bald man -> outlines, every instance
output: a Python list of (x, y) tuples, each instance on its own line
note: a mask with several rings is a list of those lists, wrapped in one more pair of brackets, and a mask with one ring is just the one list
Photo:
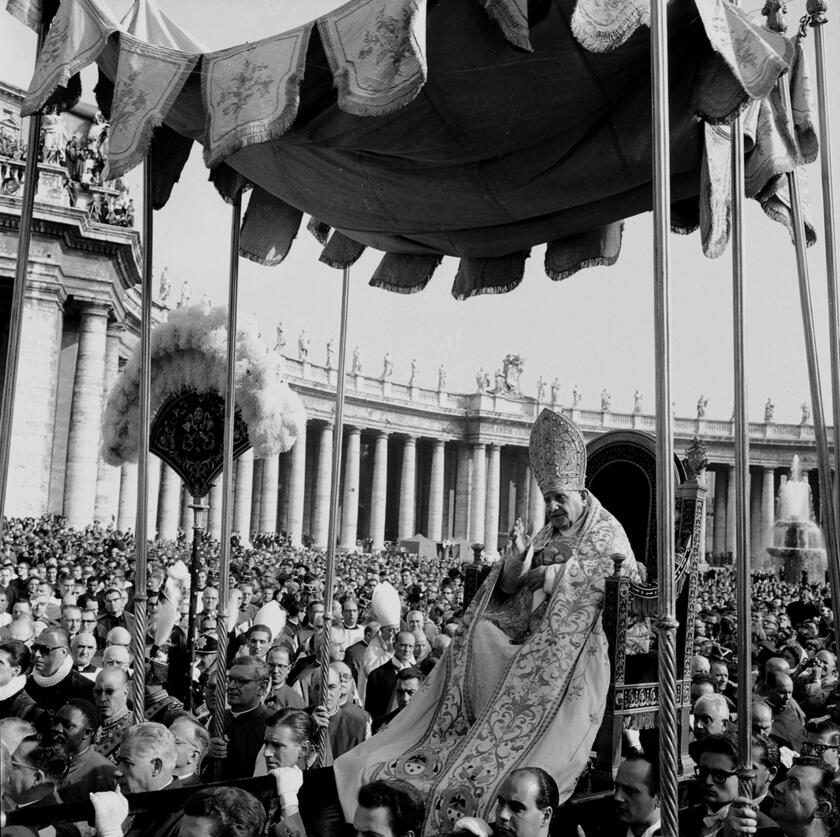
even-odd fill
[(97, 674), (94, 689), (95, 705), (100, 725), (96, 733), (93, 745), (95, 750), (116, 764), (118, 750), (126, 733), (133, 726), (133, 718), (128, 707), (129, 682), (127, 673), (122, 669), (115, 666), (106, 666)]

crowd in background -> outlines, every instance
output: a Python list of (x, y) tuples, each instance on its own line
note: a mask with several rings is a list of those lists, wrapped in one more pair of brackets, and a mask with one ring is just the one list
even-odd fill
[[(183, 594), (192, 547), (186, 540), (150, 542), (147, 594), (148, 628), (142, 662), (133, 646), (133, 535), (96, 525), (77, 532), (59, 517), (7, 521), (0, 558), (0, 720), (4, 807), (94, 798), (97, 834), (189, 834), (183, 822), (210, 810), (250, 811), (257, 819), (242, 834), (339, 835), (347, 829), (332, 785), (312, 764), (327, 765), (389, 723), (412, 699), (460, 631), (464, 605), (464, 562), (444, 550), (431, 560), (394, 548), (338, 554), (333, 602), (324, 602), (324, 551), (292, 547), (284, 534), (259, 534), (247, 545), (234, 538), (226, 635), (228, 646), (224, 736), (212, 736), (209, 728), (218, 697), (215, 689), (219, 639), (218, 543), (206, 537), (197, 545), (198, 569), (192, 596)], [(739, 805), (735, 717), (738, 691), (734, 576), (724, 567), (702, 573), (697, 602), (691, 693), (691, 752), (698, 778), (679, 825), (685, 837), (706, 837), (719, 831), (747, 833), (770, 826), (791, 837), (838, 833), (836, 778), (840, 761), (840, 709), (833, 616), (823, 578), (789, 584), (774, 573), (753, 576), (752, 687), (754, 806)], [(630, 730), (615, 787), (615, 824), (635, 837), (653, 837), (658, 827), (658, 767), (654, 743)], [(204, 808), (191, 802), (126, 820), (115, 782), (125, 793), (188, 787), (214, 779), (233, 780), (262, 774), (274, 777), (273, 803), (253, 808), (249, 794), (229, 788), (201, 791)], [(513, 837), (542, 837), (552, 821), (552, 779), (531, 768), (507, 778), (535, 814), (530, 827), (512, 828), (516, 806), (500, 797), (495, 826)], [(387, 837), (407, 835), (398, 811), (424, 803), (410, 787), (363, 787), (359, 811), (392, 810)], [(145, 724), (134, 724), (129, 694), (132, 667), (146, 665)], [(395, 613), (381, 609), (373, 593), (381, 581), (389, 581), (400, 597)], [(482, 837), (485, 824), (467, 818), (460, 826)], [(187, 636), (190, 598), (197, 609), (194, 637)], [(807, 785), (809, 829), (801, 829), (803, 794)], [(326, 695), (322, 700), (321, 661), (328, 653)], [(325, 618), (330, 622), (330, 643), (320, 640)], [(797, 804), (790, 803), (793, 781), (798, 789)]]

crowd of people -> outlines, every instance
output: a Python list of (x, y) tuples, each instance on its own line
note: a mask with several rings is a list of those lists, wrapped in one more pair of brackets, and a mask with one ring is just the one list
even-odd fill
[[(0, 774), (5, 812), (92, 800), (91, 820), (50, 825), (59, 834), (139, 835), (337, 835), (350, 832), (387, 837), (417, 835), (423, 828), (425, 798), (409, 783), (383, 779), (363, 784), (352, 824), (346, 823), (328, 770), (332, 762), (387, 726), (410, 703), (464, 625), (464, 575), (462, 562), (445, 553), (430, 561), (397, 549), (339, 554), (333, 602), (323, 601), (325, 553), (311, 548), (293, 548), (282, 533), (256, 535), (249, 546), (234, 540), (226, 630), (227, 651), (226, 704), (222, 731), (214, 728), (219, 638), (218, 543), (206, 538), (199, 544), (196, 587), (187, 595), (185, 569), (193, 547), (184, 540), (150, 543), (147, 600), (148, 627), (143, 660), (134, 646), (133, 535), (98, 526), (73, 531), (59, 517), (7, 521), (0, 559)], [(697, 777), (680, 818), (680, 833), (688, 837), (727, 833), (804, 836), (839, 833), (840, 705), (833, 617), (823, 580), (793, 585), (768, 572), (753, 576), (752, 800), (740, 796), (735, 716), (738, 692), (733, 574), (716, 567), (703, 574), (694, 629), (691, 749)], [(499, 791), (494, 824), (466, 816), (453, 826), (481, 837), (539, 837), (564, 830), (554, 778), (538, 767), (523, 767), (507, 775)], [(659, 832), (659, 771), (655, 743), (630, 731), (614, 785), (612, 818), (587, 830), (651, 837)], [(135, 723), (131, 698), (131, 673), (138, 664), (146, 667), (144, 723)], [(159, 802), (128, 817), (130, 794), (165, 790)], [(7, 825), (2, 834), (48, 833), (40, 826)], [(191, 598), (197, 611), (194, 636), (187, 635)], [(330, 620), (329, 644), (321, 643), (324, 620)], [(322, 683), (323, 654), (329, 657)]]
[[(78, 134), (68, 137), (64, 129), (61, 115), (45, 115), (38, 155), (39, 162), (63, 168), (66, 173), (60, 199), (69, 206), (84, 206), (91, 221), (116, 226), (133, 227), (135, 219), (134, 204), (121, 180), (107, 183), (103, 178), (106, 162), (109, 125), (98, 116), (84, 138)], [(0, 128), (0, 193), (8, 195), (19, 194), (22, 189), (26, 151), (26, 145), (18, 131)]]

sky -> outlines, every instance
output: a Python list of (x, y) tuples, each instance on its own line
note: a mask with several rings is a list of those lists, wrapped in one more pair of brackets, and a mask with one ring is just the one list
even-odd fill
[[(407, 382), (412, 358), (417, 358), (420, 385), (436, 386), (438, 365), (445, 364), (451, 391), (474, 391), (477, 368), (492, 372), (509, 352), (524, 356), (523, 393), (534, 396), (538, 377), (561, 381), (561, 400), (568, 400), (575, 384), (582, 391), (582, 407), (598, 409), (601, 389), (610, 391), (614, 410), (632, 412), (634, 391), (643, 393), (643, 412), (654, 412), (654, 360), (652, 234), (650, 214), (627, 220), (621, 257), (615, 266), (585, 270), (558, 284), (548, 279), (543, 270), (544, 247), (535, 247), (527, 264), (523, 283), (511, 294), (456, 301), (449, 294), (458, 263), (447, 257), (424, 292), (405, 296), (371, 288), (367, 284), (381, 255), (368, 250), (352, 269), (347, 353), (358, 343), (365, 373), (378, 376), (385, 351), (392, 355), (395, 382)], [(767, 218), (755, 202), (748, 201), (745, 211), (746, 269), (745, 285), (746, 351), (749, 419), (760, 422), (768, 396), (775, 402), (777, 422), (799, 422), (801, 404), (809, 395), (794, 249), (785, 228)], [(678, 416), (694, 416), (699, 394), (708, 396), (707, 418), (729, 419), (733, 411), (731, 255), (709, 261), (702, 252), (698, 233), (671, 237), (672, 394)], [(265, 340), (272, 344), (277, 322), (283, 322), (288, 352), (295, 352), (298, 333), (304, 328), (311, 341), (310, 361), (323, 363), (327, 341), (338, 336), (341, 273), (317, 262), (321, 246), (302, 228), (289, 256), (279, 267), (267, 268), (241, 260), (239, 318), (256, 318)], [(207, 174), (197, 145), (168, 205), (155, 215), (155, 277), (167, 266), (175, 298), (184, 279), (190, 282), (193, 302), (206, 293), (216, 305), (227, 301), (230, 210), (207, 181)], [(214, 26), (209, 8), (223, 0), (169, 0), (159, 5), (212, 49), (227, 46), (225, 39), (264, 37), (272, 14), (291, 15), (292, 26), (335, 2), (330, 0), (284, 0), (283, 5), (261, 0), (241, 4), (250, 12)], [(819, 164), (807, 170), (812, 215), (821, 240), (808, 252), (827, 415), (830, 409), (826, 279)], [(34, 64), (34, 35), (4, 12), (0, 14), (0, 80), (27, 88)], [(834, 169), (840, 155), (840, 21), (835, 13), (827, 26), (824, 39), (829, 51), (829, 82), (833, 97)], [(803, 1), (791, 4), (791, 23), (802, 13)], [(840, 186), (835, 185), (835, 212), (840, 217)], [(813, 38), (807, 39), (806, 50), (813, 66)], [(85, 97), (92, 99), (90, 77), (86, 78)]]

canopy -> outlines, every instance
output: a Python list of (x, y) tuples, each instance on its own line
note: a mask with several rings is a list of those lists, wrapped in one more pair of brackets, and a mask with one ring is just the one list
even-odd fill
[[(227, 199), (246, 184), (254, 185), (242, 229), (241, 253), (258, 262), (275, 265), (286, 256), (305, 212), (312, 216), (309, 227), (326, 244), (321, 259), (338, 268), (350, 265), (368, 245), (386, 253), (370, 282), (403, 293), (423, 288), (444, 254), (462, 259), (452, 292), (458, 297), (510, 290), (520, 282), (531, 247), (547, 242), (545, 271), (558, 280), (585, 266), (614, 263), (620, 251), (623, 218), (651, 209), (650, 51), (644, 0), (476, 0), (453, 3), (416, 0), (351, 0), (313, 20), (255, 41), (210, 52), (147, 0), (139, 0), (121, 23), (105, 0), (63, 0), (46, 39), (25, 104), (27, 114), (39, 108), (82, 67), (97, 60), (102, 74), (101, 90), (114, 86), (109, 151), (111, 178), (144, 159), (155, 123), (165, 122), (152, 143), (157, 205), (164, 204), (195, 139), (201, 142), (216, 186)], [(669, 8), (673, 227), (686, 232), (701, 226), (706, 254), (719, 255), (728, 238), (728, 183), (720, 165), (727, 121), (748, 106), (747, 190), (783, 221), (786, 214), (782, 173), (816, 154), (806, 85), (791, 41), (765, 30), (724, 0), (673, 1)], [(801, 132), (790, 135), (767, 98), (780, 74), (793, 67), (791, 81)], [(9, 0), (9, 11), (33, 25), (42, 13), (39, 0)]]

